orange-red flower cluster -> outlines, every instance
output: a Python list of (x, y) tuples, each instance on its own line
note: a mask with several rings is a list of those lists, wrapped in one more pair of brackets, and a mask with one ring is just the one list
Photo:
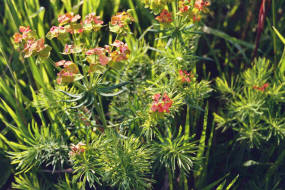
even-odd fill
[(185, 13), (189, 11), (190, 5), (189, 4), (191, 0), (188, 0), (188, 2), (183, 1), (185, 0), (180, 0), (179, 3), (179, 12), (181, 13)]
[(25, 57), (30, 57), (32, 54), (41, 52), (45, 47), (44, 40), (45, 39), (41, 39), (37, 40), (28, 40), (24, 46), (23, 53), (24, 51), (24, 57), (27, 58)]
[(196, 8), (200, 11), (202, 11), (205, 7), (210, 5), (211, 4), (207, 1), (201, 0), (196, 0), (194, 6)]
[(85, 152), (86, 147), (85, 147), (86, 145), (84, 143), (80, 142), (76, 145), (72, 144), (71, 143), (70, 149), (71, 147), (71, 151), (69, 153), (70, 156), (73, 156), (78, 155)]
[(104, 22), (101, 19), (100, 21), (100, 16), (96, 16), (96, 14), (95, 13), (91, 13), (89, 14), (85, 17), (84, 24), (85, 24), (84, 29), (88, 30), (91, 29), (96, 30), (94, 31), (99, 31), (102, 26)]
[(61, 26), (57, 27), (59, 26), (52, 26), (48, 34), (47, 33), (47, 38), (49, 34), (51, 36), (50, 40), (51, 39), (54, 37), (60, 37), (58, 36), (67, 32), (65, 28)]
[(190, 83), (191, 82), (191, 78), (193, 78), (193, 75), (192, 74), (187, 72), (188, 71), (183, 70), (185, 71), (179, 70), (179, 75), (181, 79), (182, 83)]
[(116, 49), (116, 50), (112, 52), (111, 53), (111, 57), (113, 62), (120, 62), (128, 59), (129, 53), (130, 55), (130, 50), (128, 48), (127, 44), (126, 44), (121, 41), (117, 40), (112, 44), (110, 45), (117, 48)]
[(69, 46), (69, 44), (65, 44), (64, 50), (63, 50), (62, 54), (69, 55), (67, 54), (71, 54), (80, 53), (82, 50), (80, 46), (75, 46), (74, 44), (70, 44)]
[(100, 16), (96, 16), (96, 14), (95, 13), (92, 13), (88, 14), (85, 18), (84, 23), (87, 24), (93, 24), (91, 23), (95, 24), (99, 24), (102, 25), (103, 23), (104, 22), (100, 20)]
[[(78, 33), (82, 33), (84, 29), (81, 23), (77, 23), (77, 22), (81, 17), (79, 14), (75, 15), (73, 14), (75, 13), (67, 13), (58, 17), (59, 26), (52, 26), (50, 30), (46, 35), (48, 39), (51, 39), (55, 37), (65, 39), (67, 36), (65, 36), (69, 33), (73, 34)], [(64, 25), (66, 26), (63, 26)]]
[(77, 65), (71, 61), (62, 60), (55, 63), (55, 66), (59, 67), (62, 66), (63, 68), (57, 75), (57, 82), (58, 84), (67, 83), (73, 82), (75, 78), (75, 75), (79, 73), (79, 70)]
[(112, 16), (111, 20), (111, 24), (113, 25), (117, 25), (122, 28), (123, 27), (124, 27), (133, 21), (134, 21), (133, 17), (130, 16), (130, 14), (124, 11), (125, 12), (119, 12), (114, 16)]
[(69, 23), (74, 23), (78, 21), (81, 17), (79, 14), (75, 15), (73, 14), (75, 13), (66, 13), (66, 14), (59, 16), (58, 19), (59, 25), (63, 25)]
[(128, 26), (127, 28), (128, 24), (129, 24), (134, 21), (133, 17), (127, 12), (123, 11), (125, 12), (119, 12), (114, 16), (112, 16), (109, 28), (110, 28), (110, 31), (116, 33), (123, 33), (127, 32)]
[(29, 57), (33, 55), (39, 55), (44, 58), (48, 57), (51, 49), (51, 47), (50, 47), (44, 43), (44, 38), (36, 40), (36, 34), (31, 30), (29, 26), (25, 27), (20, 25), (19, 30), (20, 33), (16, 32), (13, 36), (14, 41), (17, 46), (21, 46), (25, 58)]
[(116, 62), (120, 62), (128, 59), (130, 52), (127, 45), (121, 41), (117, 40), (111, 45), (112, 46), (116, 48), (116, 50), (111, 51), (111, 50), (110, 46), (104, 46), (106, 47), (104, 48), (99, 47), (92, 49), (88, 50), (85, 54), (88, 56), (93, 55), (97, 55), (99, 59), (100, 64), (104, 66), (105, 65), (106, 65), (111, 61)]
[(151, 111), (156, 112), (164, 113), (165, 112), (169, 113), (171, 111), (169, 110), (172, 105), (173, 101), (170, 99), (166, 93), (165, 92), (161, 99), (161, 95), (159, 94), (155, 94), (153, 97), (153, 102), (151, 107)]
[(170, 23), (173, 21), (172, 18), (171, 12), (170, 14), (165, 8), (160, 14), (160, 15), (155, 18), (157, 20), (162, 23)]
[(179, 10), (178, 14), (179, 14), (183, 16), (189, 16), (190, 20), (191, 18), (193, 22), (196, 22), (200, 20), (201, 18), (201, 13), (206, 7), (210, 5), (211, 4), (207, 1), (203, 0), (195, 0), (194, 5), (193, 7), (191, 1), (191, 0), (186, 1), (184, 0), (180, 0), (179, 3)]
[(20, 33), (18, 33), (18, 32), (14, 34), (13, 39), (14, 37), (14, 42), (17, 43), (19, 43), (23, 41), (24, 40), (29, 40), (34, 39), (34, 37), (31, 32), (32, 32), (32, 31), (29, 26), (25, 27), (24, 26), (20, 26), (19, 29)]
[(111, 59), (105, 54), (108, 53), (108, 48), (96, 47), (96, 48), (88, 50), (85, 54), (88, 56), (93, 55), (97, 55), (99, 59), (100, 64), (104, 66), (108, 64)]
[(264, 92), (266, 88), (270, 87), (269, 86), (269, 83), (266, 83), (260, 87), (258, 86), (253, 86), (253, 89), (260, 90), (258, 91)]

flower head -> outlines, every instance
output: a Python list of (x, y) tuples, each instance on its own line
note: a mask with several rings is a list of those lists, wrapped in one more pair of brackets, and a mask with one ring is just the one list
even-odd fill
[(18, 34), (18, 32), (13, 35), (14, 42), (17, 44), (23, 41), (25, 41), (29, 40), (34, 39), (34, 34), (33, 36), (32, 31), (29, 26), (25, 27), (26, 26), (20, 26), (19, 29), (20, 34), (19, 32)]
[(158, 103), (160, 99), (161, 95), (160, 94), (157, 94), (153, 95), (153, 101), (156, 103)]
[(22, 34), (18, 33), (15, 33), (13, 36), (14, 42), (17, 44), (21, 42), (23, 38), (22, 39)]
[(260, 87), (258, 86), (253, 86), (253, 89), (255, 89), (259, 91), (264, 92), (266, 88), (270, 87), (269, 86), (269, 83), (266, 83)]
[(64, 50), (62, 54), (72, 54), (79, 53), (83, 50), (78, 46), (76, 46), (72, 44), (70, 45), (66, 44), (64, 48)]
[(57, 75), (57, 82), (58, 84), (67, 83), (73, 82), (75, 78), (75, 75), (79, 73), (79, 70), (77, 65), (71, 61), (62, 60), (55, 63), (55, 66), (59, 67), (62, 66), (63, 68)]
[(127, 12), (123, 11), (125, 12), (119, 12), (114, 16), (112, 16), (110, 24), (110, 31), (116, 33), (123, 33), (127, 32), (128, 26), (127, 28), (128, 24), (129, 24), (134, 21), (133, 17)]
[(202, 11), (205, 7), (210, 5), (211, 4), (207, 1), (201, 0), (196, 0), (194, 6), (196, 8), (200, 11)]
[(165, 112), (169, 113), (171, 111), (169, 110), (171, 107), (173, 102), (168, 96), (165, 92), (161, 99), (161, 95), (159, 94), (155, 94), (153, 97), (153, 102), (151, 106), (151, 111), (154, 112), (164, 113)]
[(31, 32), (32, 31), (29, 26), (25, 27), (26, 26), (21, 26), (20, 25), (19, 30), (21, 33)]
[(96, 31), (99, 31), (101, 28), (104, 22), (101, 19), (100, 21), (100, 16), (96, 16), (96, 14), (95, 13), (92, 13), (88, 14), (85, 18), (84, 23), (84, 27), (86, 30), (90, 30), (92, 29)]
[(77, 145), (71, 144), (70, 148), (71, 150), (69, 153), (70, 156), (73, 156), (78, 155), (84, 152), (85, 152), (86, 146), (87, 145), (81, 142), (80, 141)]
[(191, 82), (191, 78), (193, 78), (193, 75), (190, 73), (189, 73), (186, 71), (179, 70), (179, 76), (180, 78), (182, 83), (190, 83)]
[(19, 30), (20, 33), (15, 33), (13, 36), (13, 37), (16, 47), (20, 49), (24, 54), (24, 58), (31, 57), (29, 56), (35, 55), (39, 55), (40, 58), (46, 58), (48, 57), (50, 53), (51, 47), (47, 45), (44, 43), (45, 41), (43, 38), (39, 39), (36, 38), (36, 36), (35, 32), (31, 30), (29, 26), (25, 27), (20, 25)]
[(128, 48), (127, 44), (126, 44), (121, 41), (117, 40), (112, 44), (110, 45), (117, 48), (116, 49), (116, 50), (111, 53), (111, 57), (113, 62), (120, 62), (128, 59), (129, 53), (130, 55), (130, 50)]
[(133, 17), (131, 16), (130, 15), (130, 14), (124, 11), (125, 12), (119, 12), (114, 16), (111, 18), (111, 24), (114, 25), (118, 25), (120, 27), (124, 27), (124, 26), (129, 24), (134, 21)]
[(84, 24), (98, 24), (102, 25), (104, 23), (102, 22), (104, 21), (100, 20), (100, 16), (96, 16), (96, 15), (95, 13), (91, 13), (89, 14), (85, 17)]
[(169, 13), (165, 8), (160, 14), (160, 15), (155, 18), (157, 20), (162, 23), (171, 23), (172, 21), (172, 17), (171, 13)]
[(84, 53), (88, 56), (93, 55), (97, 55), (99, 60), (100, 64), (104, 66), (108, 64), (110, 60), (110, 59), (107, 55), (106, 57), (106, 53), (109, 52), (105, 49), (107, 48), (98, 47), (97, 48), (91, 49), (85, 52), (87, 53)]
[(47, 38), (51, 40), (52, 38), (56, 37), (56, 38), (62, 35), (66, 34), (67, 30), (62, 26), (52, 26), (46, 36), (47, 36)]
[(42, 38), (43, 39), (35, 40), (28, 40), (24, 46), (23, 53), (24, 51), (24, 56), (25, 58), (29, 57), (33, 54), (35, 53), (39, 53), (41, 51), (45, 48), (44, 39)]
[(189, 11), (190, 5), (189, 6), (190, 1), (186, 2), (184, 0), (180, 0), (179, 3), (179, 13), (185, 13)]
[(59, 24), (62, 25), (69, 23), (73, 23), (80, 19), (81, 17), (79, 14), (75, 15), (73, 14), (75, 13), (66, 13), (66, 14), (59, 16), (58, 19)]

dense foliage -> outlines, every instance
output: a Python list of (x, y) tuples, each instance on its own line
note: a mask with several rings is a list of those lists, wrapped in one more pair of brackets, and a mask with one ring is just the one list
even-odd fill
[[(282, 10), (283, 1), (264, 1), (260, 4), (251, 2), (242, 3), (236, 0), (223, 1), (187, 0), (112, 0), (90, 1), (68, 0), (57, 1), (19, 0), (3, 0), (0, 10), (1, 19), (0, 64), (0, 166), (4, 174), (0, 178), (0, 189), (56, 189), (60, 190), (99, 189), (194, 189), (202, 190), (219, 189), (281, 189), (285, 187), (283, 170), (285, 126), (284, 114), (285, 80), (285, 54), (282, 50), (285, 40), (282, 35), (285, 31), (279, 23), (283, 21)], [(244, 20), (231, 21), (236, 17), (245, 18)]]

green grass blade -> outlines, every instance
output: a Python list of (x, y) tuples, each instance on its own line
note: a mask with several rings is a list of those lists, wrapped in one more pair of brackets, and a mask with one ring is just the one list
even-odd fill
[(256, 47), (252, 44), (231, 36), (219, 30), (215, 29), (205, 26), (203, 28), (203, 32), (207, 34), (210, 34), (224, 39), (234, 44), (238, 44), (248, 48), (250, 49), (254, 49)]
[[(207, 103), (206, 106), (204, 114), (203, 128), (201, 136), (199, 143), (199, 148), (197, 154), (197, 158), (198, 160), (202, 160), (204, 154), (206, 149), (206, 137), (208, 117), (208, 113), (209, 103)], [(203, 164), (200, 168), (195, 175), (197, 175), (198, 178), (202, 172), (203, 169), (207, 168), (206, 165)]]

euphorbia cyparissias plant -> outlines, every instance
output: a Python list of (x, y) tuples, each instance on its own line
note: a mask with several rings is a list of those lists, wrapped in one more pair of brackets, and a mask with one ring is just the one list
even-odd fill
[[(130, 52), (127, 44), (117, 39), (109, 45), (106, 44), (104, 48), (100, 47), (93, 47), (85, 43), (90, 36), (90, 35), (94, 36), (94, 32), (98, 32), (103, 26), (103, 22), (95, 13), (91, 13), (86, 16), (84, 20), (80, 20), (82, 16), (72, 13), (66, 13), (58, 17), (59, 26), (52, 26), (47, 35), (48, 39), (52, 40), (56, 38), (65, 44), (62, 54), (68, 56), (70, 60), (59, 60), (54, 65), (58, 68), (59, 72), (57, 74), (57, 83), (60, 85), (67, 85), (72, 84), (81, 91), (79, 94), (72, 94), (62, 91), (63, 93), (71, 98), (69, 101), (71, 105), (78, 104), (72, 108), (77, 108), (81, 106), (90, 106), (92, 110), (94, 106), (99, 115), (104, 126), (107, 125), (101, 100), (101, 95), (107, 95), (127, 83), (123, 83), (115, 86), (109, 85), (105, 85), (102, 81), (107, 72), (112, 70), (112, 66), (117, 65), (118, 62), (122, 63), (128, 59)], [(21, 47), (25, 58), (36, 55), (46, 58), (48, 58), (51, 48), (47, 45), (44, 44), (44, 39), (37, 40), (35, 33), (28, 27), (23, 27), (21, 26), (18, 33), (13, 36), (15, 44)], [(127, 25), (131, 23), (134, 20), (128, 12), (121, 12), (112, 17), (110, 24), (110, 30), (118, 35), (125, 33), (128, 29)], [(100, 104), (94, 104), (92, 103), (99, 100)]]
[(20, 33), (15, 33), (13, 37), (14, 41), (15, 44), (24, 55), (25, 59), (26, 58), (33, 56), (38, 56), (42, 58), (48, 58), (50, 53), (51, 47), (45, 44), (44, 38), (38, 39), (36, 34), (35, 32), (31, 30), (29, 26), (28, 27), (20, 26), (19, 29)]
[[(72, 177), (74, 182), (79, 182), (86, 186), (93, 188), (101, 184), (121, 189), (149, 189), (153, 181), (148, 178), (154, 155), (165, 160), (158, 159), (160, 164), (168, 169), (173, 168), (169, 172), (169, 181), (177, 177), (176, 173), (182, 171), (186, 173), (192, 169), (195, 154), (191, 152), (188, 142), (192, 141), (189, 136), (182, 133), (182, 125), (179, 129), (179, 138), (172, 138), (170, 132), (176, 133), (178, 129), (175, 122), (178, 113), (190, 100), (198, 104), (211, 90), (206, 82), (197, 83), (193, 73), (187, 71), (192, 70), (190, 63), (184, 56), (186, 45), (182, 43), (169, 49), (178, 52), (181, 56), (172, 58), (159, 53), (152, 61), (142, 37), (138, 40), (133, 36), (129, 26), (134, 20), (129, 11), (123, 11), (116, 14), (112, 17), (108, 26), (104, 25), (103, 19), (94, 13), (90, 13), (84, 18), (74, 13), (68, 13), (58, 16), (58, 26), (52, 26), (46, 36), (50, 40), (57, 40), (62, 46), (58, 53), (62, 56), (54, 56), (55, 62), (49, 58), (49, 63), (53, 63), (57, 77), (56, 82), (50, 87), (52, 95), (58, 93), (56, 103), (60, 102), (63, 108), (59, 108), (56, 117), (63, 126), (59, 131), (66, 139), (65, 143), (71, 144), (66, 156), (70, 159), (68, 163), (72, 170)], [(197, 17), (204, 11), (207, 4), (202, 1), (196, 1), (194, 5), (191, 1), (179, 1), (175, 11), (170, 7), (172, 0), (163, 1), (164, 8), (158, 3), (158, 10), (154, 26), (168, 27), (180, 33), (188, 24), (192, 25)], [(37, 49), (30, 48), (31, 56), (37, 55), (43, 46), (44, 40), (37, 41), (34, 37), (28, 44), (31, 28), (20, 28), (21, 33), (15, 34), (14, 41), (19, 44), (27, 42), (29, 48), (34, 43)], [(138, 108), (129, 107), (125, 113), (126, 117), (121, 114), (119, 119), (111, 117), (108, 100), (121, 104), (115, 108), (119, 110), (122, 103), (120, 98), (124, 96), (128, 97), (127, 101)], [(102, 28), (107, 29), (113, 33), (108, 43), (101, 42), (99, 33)], [(155, 140), (157, 146), (166, 149), (157, 155), (152, 151)], [(136, 78), (138, 65), (142, 68), (141, 79)], [(123, 86), (130, 83), (135, 87), (133, 91)], [(144, 73), (150, 73), (147, 68), (152, 67), (152, 76)], [(142, 100), (136, 105), (135, 99)], [(139, 93), (138, 87), (142, 89), (143, 93)], [(175, 161), (177, 155), (182, 158)], [(160, 50), (168, 50), (167, 46)], [(128, 78), (130, 72), (133, 78)], [(176, 139), (177, 143), (170, 143)], [(179, 21), (178, 31), (176, 25)], [(164, 138), (168, 134), (170, 138)], [(148, 64), (153, 61), (154, 65)], [(193, 147), (197, 144), (193, 142)], [(111, 99), (112, 96), (118, 97)]]

